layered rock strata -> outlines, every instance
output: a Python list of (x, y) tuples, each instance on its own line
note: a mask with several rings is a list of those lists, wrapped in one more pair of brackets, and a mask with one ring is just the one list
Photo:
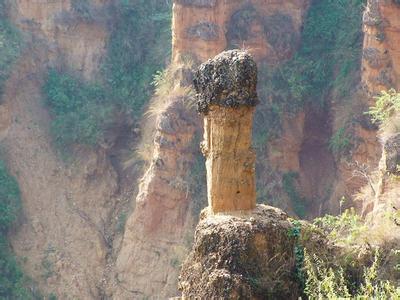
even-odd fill
[(200, 66), (195, 75), (194, 83), (197, 93), (198, 109), (204, 116), (204, 140), (202, 144), (202, 151), (206, 158), (208, 194), (209, 205), (213, 212), (218, 212), (254, 209), (256, 200), (255, 177), (255, 154), (251, 147), (252, 129), (252, 120), (255, 106), (258, 101), (256, 89), (257, 79), (257, 68), (255, 63), (247, 53), (241, 51), (233, 50), (224, 52)]

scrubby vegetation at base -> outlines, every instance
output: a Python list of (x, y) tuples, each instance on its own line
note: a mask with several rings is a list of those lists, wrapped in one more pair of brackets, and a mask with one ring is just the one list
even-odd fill
[(0, 0), (0, 96), (2, 92), (3, 85), (8, 76), (11, 69), (13, 63), (19, 55), (20, 51), (21, 44), (19, 34), (17, 30), (12, 26), (8, 20), (6, 12), (6, 5), (5, 0)]
[(9, 174), (3, 161), (0, 161), (0, 299), (44, 299), (35, 288), (30, 279), (25, 276), (18, 260), (12, 252), (7, 239), (7, 235), (10, 228), (14, 225), (20, 211), (21, 207), (20, 193), (17, 181)]
[(314, 220), (313, 224), (308, 224), (297, 222), (296, 232), (298, 237), (296, 252), (296, 258), (299, 262), (296, 270), (299, 280), (299, 285), (303, 286), (304, 294), (310, 299), (400, 299), (400, 288), (398, 284), (400, 277), (399, 263), (400, 259), (397, 241), (379, 246), (374, 244), (372, 238), (374, 234), (361, 217), (356, 214), (354, 209), (350, 209), (338, 216), (332, 216), (328, 215)]

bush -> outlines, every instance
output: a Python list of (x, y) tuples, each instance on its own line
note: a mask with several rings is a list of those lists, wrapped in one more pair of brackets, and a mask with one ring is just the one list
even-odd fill
[(2, 94), (2, 90), (4, 82), (8, 77), (13, 63), (19, 55), (21, 44), (19, 34), (17, 30), (11, 25), (7, 18), (5, 0), (0, 0), (0, 95)]
[(296, 112), (306, 104), (325, 106), (333, 88), (340, 97), (344, 97), (356, 85), (358, 68), (361, 62), (362, 36), (362, 22), (363, 0), (338, 1), (334, 0), (314, 0), (305, 19), (300, 48), (293, 58), (277, 67), (272, 67), (266, 80), (261, 81), (263, 87), (262, 96), (283, 106), (283, 111)]
[[(310, 255), (305, 251), (304, 267), (307, 279), (306, 280), (305, 292), (309, 299), (395, 299), (399, 299), (400, 295), (400, 288), (395, 286), (389, 281), (380, 279), (378, 275), (379, 268), (381, 267), (380, 253), (377, 249), (373, 262), (371, 266), (365, 267), (361, 284), (361, 286), (352, 281), (341, 266), (330, 266), (316, 255)], [(355, 292), (351, 293), (350, 288), (356, 286)]]
[(49, 71), (46, 82), (43, 88), (46, 98), (46, 102), (49, 106), (54, 117), (52, 122), (51, 129), (55, 142), (60, 148), (64, 148), (76, 143), (91, 146), (95, 146), (103, 136), (104, 131), (112, 121), (113, 106), (110, 101), (109, 97), (103, 88), (96, 84), (86, 83), (66, 73), (61, 73), (53, 69)]
[(283, 187), (284, 190), (287, 194), (292, 204), (293, 209), (297, 216), (301, 218), (304, 218), (306, 214), (306, 199), (299, 194), (296, 188), (295, 182), (298, 177), (298, 174), (294, 172), (289, 172), (284, 174), (282, 179)]
[(171, 16), (172, 6), (171, 1), (147, 0), (123, 0), (116, 7), (117, 18), (108, 45), (108, 53), (104, 69), (106, 81), (111, 88), (113, 97), (116, 103), (131, 111), (136, 116), (140, 116), (144, 105), (148, 102), (153, 93), (153, 89), (151, 83), (156, 72), (164, 68), (170, 55), (171, 35)]
[(0, 234), (5, 234), (12, 224), (16, 221), (18, 213), (21, 207), (20, 197), (20, 193), (19, 189), (18, 184), (14, 177), (10, 176), (5, 166), (4, 162), (0, 161)]
[(393, 88), (388, 91), (382, 91), (380, 95), (374, 98), (376, 101), (374, 106), (369, 109), (368, 114), (371, 116), (372, 122), (376, 123), (377, 122), (384, 124), (396, 113), (400, 112), (400, 93), (398, 93)]
[(26, 286), (28, 279), (24, 274), (21, 267), (16, 258), (11, 251), (7, 239), (7, 234), (12, 225), (15, 223), (21, 208), (20, 192), (18, 184), (14, 177), (10, 175), (3, 161), (0, 161), (0, 299), (33, 299), (34, 295), (27, 290)]
[(329, 142), (329, 148), (334, 154), (338, 156), (338, 155), (345, 154), (351, 147), (350, 137), (346, 134), (346, 127), (342, 127), (337, 130), (335, 134), (333, 134)]

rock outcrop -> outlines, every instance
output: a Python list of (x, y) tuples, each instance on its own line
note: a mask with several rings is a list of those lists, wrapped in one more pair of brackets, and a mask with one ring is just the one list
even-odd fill
[(246, 1), (242, 0), (227, 1), (215, 0), (194, 1), (188, 0), (176, 0), (174, 5), (173, 12), (173, 59), (178, 60), (183, 56), (190, 54), (202, 62), (229, 48), (243, 48), (249, 50), (258, 62), (266, 58), (271, 62), (278, 62), (291, 56), (295, 51), (300, 40), (300, 34), (304, 16), (310, 0), (269, 1), (261, 0)]
[(257, 67), (252, 58), (245, 52), (233, 50), (221, 53), (221, 54), (201, 65), (194, 78), (194, 84), (197, 94), (198, 111), (204, 114), (204, 140), (202, 144), (202, 151), (206, 158), (208, 195), (209, 205), (213, 212), (220, 212), (244, 210), (250, 210), (254, 208), (256, 203), (255, 172), (255, 154), (251, 147), (252, 143), (252, 126), (254, 107), (258, 102), (256, 87), (257, 81)]
[(371, 95), (375, 95), (383, 90), (391, 88), (400, 88), (400, 50), (398, 46), (400, 42), (400, 5), (392, 0), (369, 0), (367, 6), (363, 19), (365, 36), (364, 40), (363, 55), (363, 71), (362, 75), (364, 84), (366, 89)]
[(259, 204), (253, 211), (245, 215), (236, 215), (214, 214), (208, 209), (204, 210), (196, 230), (194, 247), (183, 266), (180, 277), (179, 287), (182, 292), (182, 299), (297, 299), (298, 293), (298, 287), (293, 277), (293, 272), (295, 268), (294, 246), (295, 240), (288, 234), (293, 225), (287, 220), (288, 216), (281, 210)]
[[(362, 81), (365, 91), (369, 94), (364, 103), (369, 106), (374, 105), (374, 97), (383, 90), (388, 90), (392, 88), (400, 90), (400, 51), (399, 47), (400, 41), (400, 6), (398, 2), (393, 0), (369, 0), (365, 11), (363, 20), (364, 24), (364, 39), (362, 73)], [(363, 197), (363, 210), (364, 214), (372, 212), (378, 214), (387, 208), (397, 207), (398, 203), (393, 204), (394, 199), (398, 198), (396, 190), (396, 183), (388, 178), (386, 174), (397, 174), (395, 163), (397, 154), (394, 146), (397, 140), (396, 136), (381, 138), (381, 142), (376, 138), (377, 131), (363, 131), (369, 135), (371, 141), (368, 154), (375, 152), (375, 161), (379, 160), (380, 155), (382, 154), (382, 158), (379, 165), (379, 182), (371, 197)], [(383, 141), (383, 150), (381, 143)]]
[(251, 123), (254, 106), (257, 102), (256, 83), (256, 64), (247, 53), (238, 50), (224, 52), (200, 66), (194, 78), (199, 110), (205, 114), (205, 131), (202, 149), (206, 156), (208, 195), (209, 207), (203, 211), (201, 220), (197, 227), (194, 247), (182, 269), (179, 285), (184, 299), (296, 299), (296, 284), (293, 279), (292, 272), (295, 268), (294, 247), (294, 238), (289, 235), (289, 230), (292, 226), (286, 214), (279, 210), (262, 205), (255, 207), (255, 171), (254, 167), (255, 155), (251, 149), (252, 129)]

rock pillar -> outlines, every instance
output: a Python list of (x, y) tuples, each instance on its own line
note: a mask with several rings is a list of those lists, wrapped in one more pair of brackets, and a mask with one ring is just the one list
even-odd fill
[(243, 51), (234, 50), (221, 53), (214, 58), (201, 65), (195, 75), (194, 83), (197, 94), (198, 110), (204, 117), (204, 140), (202, 144), (202, 150), (206, 158), (208, 197), (209, 205), (214, 213), (236, 211), (245, 211), (254, 209), (256, 203), (255, 172), (255, 153), (252, 148), (252, 124), (254, 108), (258, 101), (256, 89), (257, 79), (257, 67), (251, 56)]

